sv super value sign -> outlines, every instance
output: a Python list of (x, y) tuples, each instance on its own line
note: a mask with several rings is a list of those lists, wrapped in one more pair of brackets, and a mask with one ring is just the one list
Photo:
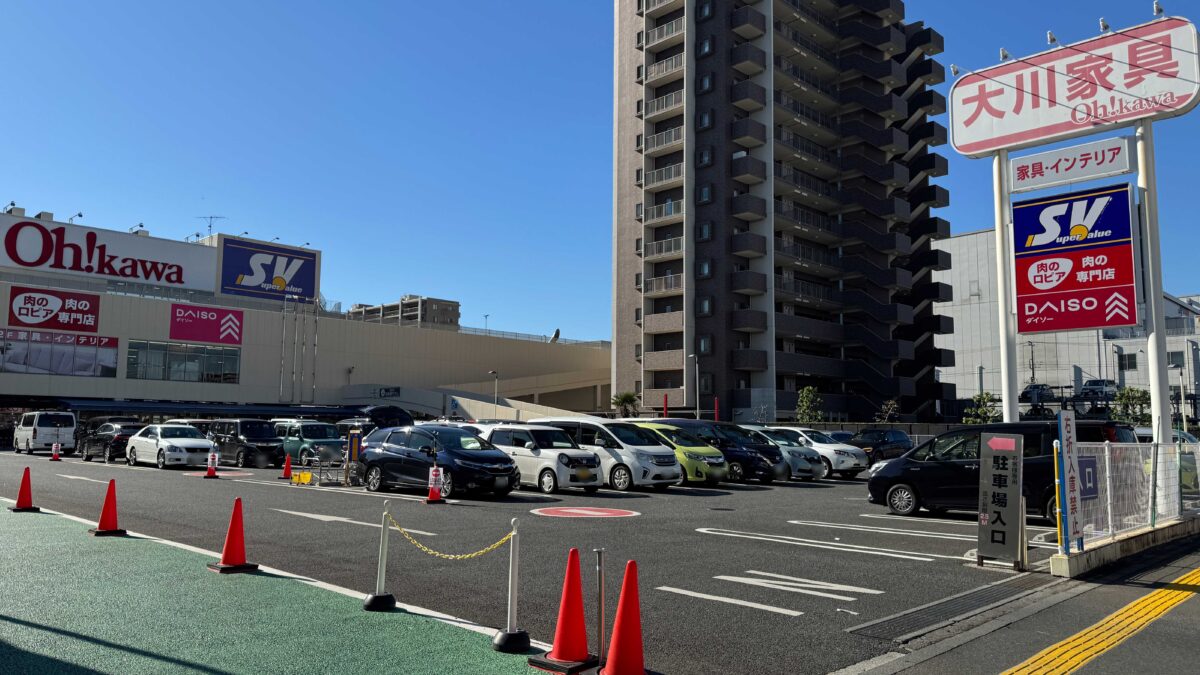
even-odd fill
[(1128, 183), (1017, 203), (1013, 205), (1013, 231), (1018, 327), (1020, 333), (1081, 330), (1137, 325), (1137, 268), (1134, 251), (1131, 188)]

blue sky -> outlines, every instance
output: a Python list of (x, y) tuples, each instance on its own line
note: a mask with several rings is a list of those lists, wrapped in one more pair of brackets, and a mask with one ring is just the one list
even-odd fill
[[(406, 292), (459, 299), (465, 324), (504, 330), (545, 333), (561, 327), (565, 338), (608, 338), (610, 330), (611, 223), (612, 5), (606, 0), (540, 0), (517, 7), (498, 2), (216, 2), (192, 3), (5, 0), (5, 105), (0, 110), (5, 161), (0, 171), (0, 200), (65, 216), (83, 210), (82, 224), (119, 229), (143, 223), (157, 236), (180, 238), (204, 229), (197, 215), (224, 215), (223, 230), (295, 244), (309, 242), (323, 251), (323, 293), (344, 303), (393, 301)], [(1065, 43), (1095, 34), (1099, 15), (1118, 28), (1150, 19), (1150, 0), (964, 2), (947, 0), (909, 0), (908, 20), (924, 20), (946, 36), (943, 63), (974, 69), (995, 63), (1001, 45), (1017, 55), (1043, 50), (1047, 28)], [(1191, 270), (1199, 237), (1190, 232), (1199, 140), (1193, 116), (1162, 123), (1156, 130), (1166, 289), (1177, 293), (1200, 292)], [(990, 163), (962, 158), (947, 145), (939, 150), (950, 158), (951, 206), (940, 211), (958, 233), (992, 226)], [(1184, 14), (1184, 2), (1166, 1), (1167, 8)]]

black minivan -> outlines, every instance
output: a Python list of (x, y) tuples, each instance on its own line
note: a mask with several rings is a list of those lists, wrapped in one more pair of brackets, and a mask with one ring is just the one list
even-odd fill
[(375, 492), (392, 487), (422, 487), (428, 484), (429, 471), (435, 462), (444, 470), (441, 490), (443, 498), (469, 491), (489, 492), (498, 497), (507, 495), (520, 484), (520, 473), (512, 459), (489, 442), (460, 427), (434, 424), (420, 426), (384, 427), (374, 430), (364, 443), (364, 449), (357, 466), (368, 491)]
[[(1024, 441), (1023, 496), (1027, 499), (1027, 512), (1052, 518), (1055, 508), (1054, 491), (1053, 441), (1058, 440), (1058, 426), (1056, 421), (1027, 421), (968, 426), (941, 434), (897, 458), (876, 463), (868, 473), (869, 502), (887, 505), (892, 514), (913, 515), (922, 507), (935, 512), (952, 509), (977, 511), (979, 485), (980, 433), (1023, 434)], [(1110, 421), (1077, 421), (1077, 441), (1087, 443), (1138, 443), (1132, 426)]]
[(786, 480), (790, 474), (789, 465), (784, 461), (781, 449), (776, 445), (761, 442), (756, 436), (736, 424), (703, 420), (666, 418), (651, 420), (656, 423), (666, 424), (686, 431), (721, 451), (725, 458), (728, 467), (727, 480), (731, 482), (741, 482), (754, 478), (765, 484), (777, 480)]
[(263, 468), (269, 465), (278, 468), (283, 465), (285, 453), (282, 439), (278, 437), (275, 426), (268, 421), (255, 419), (223, 419), (213, 421), (207, 435), (216, 445), (220, 462), (231, 462), (239, 467), (252, 466)]

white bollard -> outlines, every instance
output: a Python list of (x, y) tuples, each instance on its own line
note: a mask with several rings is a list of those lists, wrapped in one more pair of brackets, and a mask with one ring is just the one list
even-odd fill
[(508, 653), (522, 653), (530, 649), (530, 639), (527, 631), (517, 629), (517, 600), (519, 573), (519, 538), (518, 519), (512, 518), (511, 523), (513, 534), (509, 542), (510, 552), (510, 563), (508, 583), (508, 597), (506, 629), (497, 632), (493, 640), (493, 648), (497, 651)]
[(375, 592), (364, 599), (363, 607), (367, 611), (392, 611), (396, 605), (395, 597), (391, 594), (385, 592), (385, 583), (389, 532), (391, 527), (389, 516), (391, 501), (387, 499), (384, 503), (384, 510), (381, 519), (381, 532)]

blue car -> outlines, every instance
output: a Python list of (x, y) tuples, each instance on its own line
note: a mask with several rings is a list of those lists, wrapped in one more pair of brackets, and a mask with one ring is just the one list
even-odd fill
[(387, 427), (373, 430), (364, 441), (357, 469), (368, 491), (377, 492), (394, 487), (427, 488), (430, 471), (435, 462), (443, 471), (441, 491), (444, 498), (466, 492), (482, 492), (500, 496), (506, 495), (519, 485), (520, 473), (512, 459), (485, 440), (462, 428), (447, 425), (428, 424), (417, 426)]

